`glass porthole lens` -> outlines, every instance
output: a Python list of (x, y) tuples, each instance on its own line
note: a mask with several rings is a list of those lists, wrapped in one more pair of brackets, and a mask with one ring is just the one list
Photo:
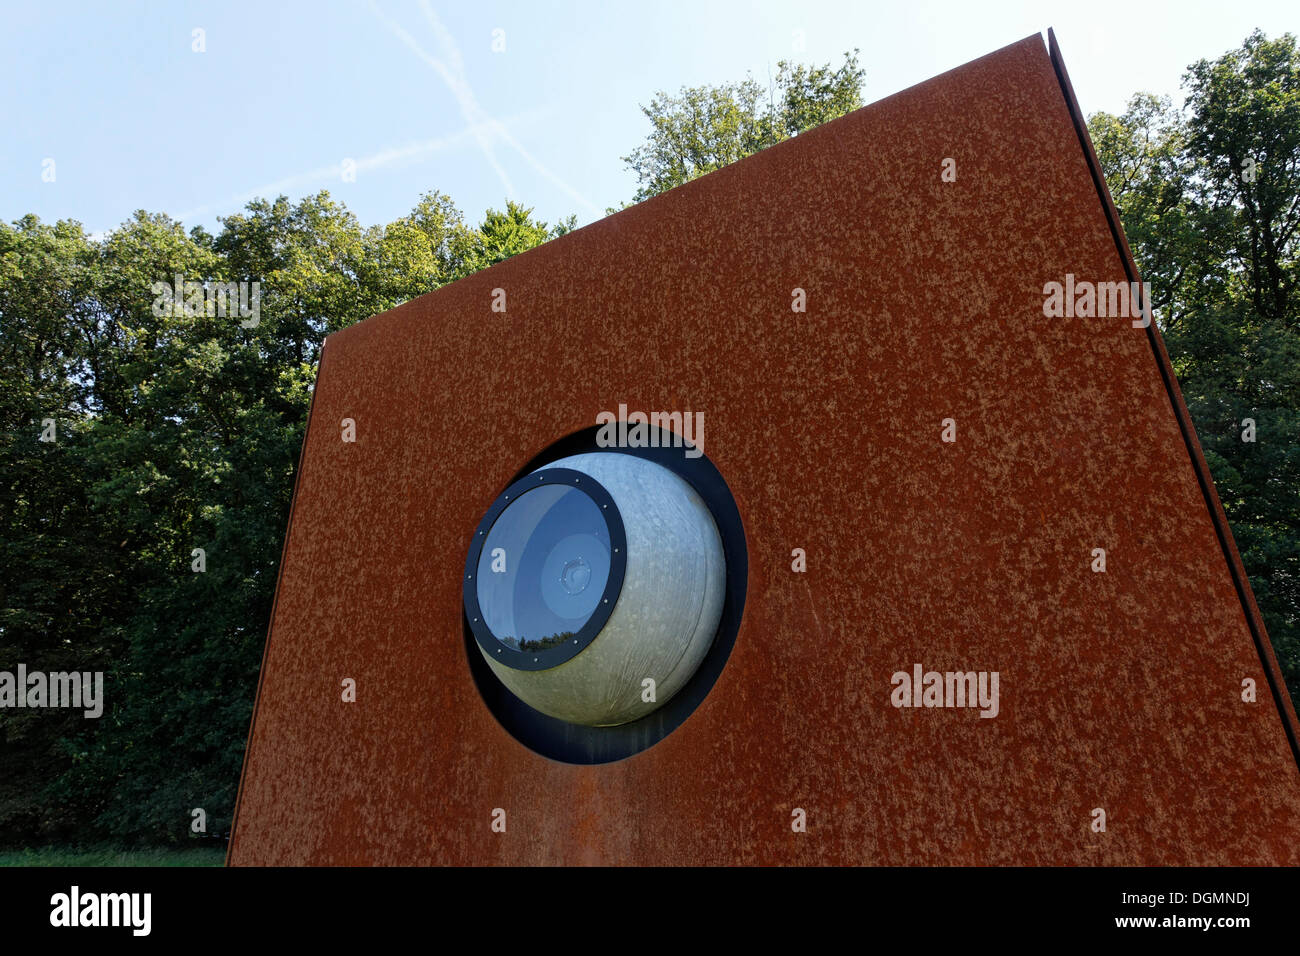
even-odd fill
[(543, 485), (522, 493), (500, 513), (487, 535), (478, 561), (476, 594), (483, 620), (494, 637), (505, 646), (519, 651), (540, 651), (574, 639), (600, 604), (610, 572), (611, 547), (608, 527), (597, 503), (581, 490), (561, 485)]

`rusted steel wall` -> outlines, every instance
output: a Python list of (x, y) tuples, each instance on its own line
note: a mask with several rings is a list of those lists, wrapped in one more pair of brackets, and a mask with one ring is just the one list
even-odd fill
[[(1037, 35), (328, 338), (314, 399), (230, 852), (232, 864), (624, 864), (837, 863), (1209, 864), (1300, 863), (1300, 774), (1285, 731), (1291, 716), (1273, 697), (1242, 597), (1197, 474), (1199, 451), (1185, 439), (1161, 370), (1162, 345), (1128, 318), (1044, 318), (1044, 283), (1065, 278), (1126, 282), (1125, 265), (1050, 56)], [(748, 599), (733, 653), (711, 694), (680, 728), (650, 749), (618, 763), (579, 767), (543, 759), (514, 740), (491, 716), (470, 677), (460, 613), (461, 571), (471, 532), (497, 493), (532, 455), (617, 407), (704, 411), (706, 451), (731, 486), (745, 522), (749, 553)], [(891, 706), (891, 676), (918, 663), (933, 671), (998, 671), (1000, 713)], [(791, 549), (807, 550), (807, 573), (791, 571)], [(341, 701), (342, 679), (357, 680), (357, 702)], [(794, 288), (807, 290), (807, 313), (791, 311)], [(490, 311), (496, 288), (507, 290), (507, 314)], [(1094, 547), (1107, 550), (1106, 573), (1091, 571)], [(792, 809), (806, 810), (807, 832), (792, 832)], [(341, 441), (342, 419), (356, 421), (356, 443)], [(1244, 678), (1257, 682), (1258, 701), (1242, 702)], [(956, 160), (957, 181), (941, 181), (943, 159)], [(956, 420), (956, 442), (940, 441), (945, 418)], [(491, 829), (494, 808), (506, 810), (506, 833)], [(1105, 808), (1106, 832), (1093, 832), (1093, 809)]]

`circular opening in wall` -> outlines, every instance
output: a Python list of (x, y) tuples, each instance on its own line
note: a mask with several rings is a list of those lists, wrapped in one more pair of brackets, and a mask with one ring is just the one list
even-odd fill
[(596, 427), (563, 439), (525, 465), (493, 502), (474, 531), (464, 570), (465, 641), (471, 672), (489, 710), (516, 739), (547, 758), (589, 765), (619, 760), (652, 746), (683, 723), (712, 689), (735, 643), (745, 597), (747, 558), (739, 511), (720, 473), (697, 449), (677, 447), (603, 448), (596, 444)]

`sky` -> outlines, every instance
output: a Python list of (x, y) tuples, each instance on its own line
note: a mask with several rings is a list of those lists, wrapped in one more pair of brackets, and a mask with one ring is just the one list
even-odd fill
[(7, 75), (0, 97), (0, 218), (78, 219), (91, 233), (103, 234), (143, 208), (217, 231), (218, 217), (237, 212), (253, 197), (301, 197), (326, 189), (368, 225), (387, 223), (408, 213), (425, 191), (448, 193), (472, 223), (513, 197), (551, 224), (573, 213), (585, 225), (634, 195), (636, 179), (620, 158), (644, 141), (650, 126), (638, 108), (661, 90), (769, 76), (782, 58), (810, 64), (841, 63), (844, 51), (858, 47), (865, 76), (864, 103), (876, 100), (1025, 37), (1054, 27), (1083, 111), (1119, 112), (1134, 91), (1151, 91), (1181, 101), (1180, 80), (1188, 64), (1235, 48), (1257, 26), (1271, 36), (1300, 32), (1300, 4), (1296, 0), (1220, 2), (894, 2), (835, 0), (579, 2), (544, 0), (516, 3), (365, 0), (69, 3), (0, 1), (0, 60)]

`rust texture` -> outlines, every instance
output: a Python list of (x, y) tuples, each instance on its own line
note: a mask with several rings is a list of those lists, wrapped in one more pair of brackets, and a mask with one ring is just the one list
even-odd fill
[[(1046, 281), (1127, 281), (1128, 249), (1114, 236), (1064, 89), (1041, 38), (1034, 36), (330, 337), (316, 387), (229, 855), (231, 864), (1300, 864), (1300, 774), (1287, 737), (1289, 706), (1269, 693), (1270, 651), (1251, 637), (1258, 621), (1211, 487), (1202, 489), (1200, 447), (1179, 426), (1184, 411), (1157, 333), (1132, 328), (1130, 318), (1044, 318)], [(532, 455), (617, 407), (705, 412), (705, 451), (729, 483), (745, 522), (750, 566), (744, 619), (729, 662), (709, 696), (681, 727), (650, 749), (618, 763), (576, 767), (536, 756), (495, 723), (470, 677), (462, 629), (460, 576), (471, 532), (497, 493)], [(891, 675), (919, 663), (933, 671), (999, 671), (1000, 713), (890, 706)], [(807, 573), (791, 572), (791, 549), (807, 549)], [(793, 288), (807, 290), (807, 313), (791, 312)], [(341, 419), (356, 420), (356, 443), (340, 441)], [(1092, 548), (1107, 550), (1107, 572), (1091, 571)], [(791, 832), (792, 809), (807, 811), (807, 833)], [(507, 314), (490, 311), (495, 288), (507, 290)], [(357, 703), (340, 701), (345, 677), (357, 680)], [(956, 420), (957, 442), (939, 440), (943, 419)], [(943, 159), (956, 159), (957, 181), (940, 181)], [(493, 809), (507, 810), (506, 833), (491, 831)], [(1092, 832), (1093, 808), (1106, 809), (1106, 832)], [(1244, 678), (1259, 686), (1256, 703), (1241, 701)]]

